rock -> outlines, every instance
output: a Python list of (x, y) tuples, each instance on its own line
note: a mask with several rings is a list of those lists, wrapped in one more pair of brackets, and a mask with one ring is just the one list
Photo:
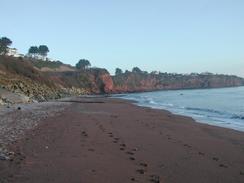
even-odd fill
[(0, 105), (4, 105), (5, 104), (1, 98), (0, 99)]
[(101, 79), (104, 85), (104, 88), (103, 89), (105, 93), (111, 93), (113, 89), (113, 82), (112, 77), (108, 74), (104, 74), (100, 76)]
[(29, 103), (30, 100), (29, 97), (26, 96), (22, 94), (18, 93), (16, 93), (9, 91), (5, 89), (0, 89), (0, 96), (1, 100), (0, 103), (7, 104), (12, 104), (25, 103)]
[(0, 154), (0, 160), (7, 160), (8, 158), (5, 154), (1, 153)]
[(151, 177), (150, 181), (154, 183), (160, 183), (160, 177), (157, 175), (152, 175), (149, 177)]

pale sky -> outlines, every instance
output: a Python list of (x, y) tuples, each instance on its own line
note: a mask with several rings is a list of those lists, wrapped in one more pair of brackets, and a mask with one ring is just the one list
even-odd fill
[(1, 11), (0, 12), (1, 21), (0, 36), (7, 36), (14, 42), (13, 47), (15, 47), (22, 53), (26, 53), (30, 46), (35, 45), (45, 44), (49, 47), (50, 51), (49, 57), (73, 65), (81, 58), (89, 59), (93, 66), (102, 67), (107, 68), (112, 74), (116, 67), (131, 70), (132, 67), (137, 66), (144, 70), (150, 71), (157, 70), (164, 72), (191, 73), (189, 72), (203, 72), (207, 71), (215, 73), (235, 74), (244, 77), (244, 0), (145, 0), (91, 0), (87, 1), (79, 0), (60, 1), (56, 0), (0, 0)]

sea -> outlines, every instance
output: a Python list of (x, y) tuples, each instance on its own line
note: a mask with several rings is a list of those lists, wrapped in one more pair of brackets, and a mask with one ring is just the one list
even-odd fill
[(235, 87), (231, 88), (209, 89), (201, 89), (179, 90), (168, 90), (151, 92), (137, 93), (126, 94), (116, 95), (113, 97), (127, 99), (135, 101), (136, 105), (148, 107), (158, 109), (164, 109), (169, 111), (173, 113), (192, 117), (198, 122), (228, 128), (233, 129), (244, 132), (244, 87)]

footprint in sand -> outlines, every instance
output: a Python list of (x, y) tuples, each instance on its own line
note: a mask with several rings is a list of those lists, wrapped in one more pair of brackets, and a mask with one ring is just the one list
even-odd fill
[(122, 151), (126, 150), (124, 148), (120, 148), (121, 152)]
[(145, 174), (146, 171), (143, 169), (137, 169), (136, 172), (140, 174)]
[(185, 147), (189, 148), (193, 147), (188, 144), (184, 144)]
[(134, 152), (139, 150), (137, 149), (139, 148), (133, 148), (132, 151), (134, 151)]
[(130, 160), (134, 161), (136, 159), (133, 157), (129, 157)]
[(215, 161), (218, 161), (220, 159), (216, 157), (211, 158)]
[(120, 138), (114, 138), (113, 144), (114, 143), (118, 143), (119, 139)]
[(136, 179), (132, 177), (130, 180), (132, 181), (136, 181)]
[(146, 163), (140, 163), (140, 166), (144, 167), (148, 167), (148, 164)]
[(85, 137), (87, 137), (89, 135), (85, 132), (87, 131), (82, 131), (81, 134)]
[(129, 151), (125, 152), (130, 155), (134, 155), (134, 153)]
[(121, 147), (126, 147), (126, 144), (120, 144)]
[(223, 164), (219, 164), (219, 167), (226, 168), (228, 168), (228, 166)]

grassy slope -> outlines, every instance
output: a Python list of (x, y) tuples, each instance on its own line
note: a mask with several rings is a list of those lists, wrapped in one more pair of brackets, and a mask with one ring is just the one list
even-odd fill
[(35, 99), (42, 100), (43, 96), (45, 98), (49, 98), (49, 97), (53, 98), (57, 97), (57, 91), (58, 89), (54, 82), (50, 81), (48, 77), (47, 77), (43, 74), (35, 69), (31, 63), (29, 61), (17, 58), (8, 57), (0, 56), (0, 86), (1, 86), (11, 91), (16, 92), (22, 93)]
[[(100, 87), (103, 86), (103, 81), (101, 81), (100, 76), (107, 73), (106, 69), (94, 68), (83, 71), (85, 70), (76, 71), (78, 70), (71, 71), (57, 72), (51, 69), (58, 68), (64, 66), (72, 68), (72, 67), (67, 65), (60, 62), (55, 62), (35, 60), (29, 60), (17, 58), (0, 56), (0, 85), (4, 86), (8, 90), (16, 92), (17, 91), (31, 97), (33, 96), (39, 98), (53, 98), (60, 97), (60, 95), (75, 95), (95, 93), (100, 93), (104, 90)], [(42, 72), (37, 68), (44, 68), (43, 67), (49, 68), (52, 70), (48, 72)]]

